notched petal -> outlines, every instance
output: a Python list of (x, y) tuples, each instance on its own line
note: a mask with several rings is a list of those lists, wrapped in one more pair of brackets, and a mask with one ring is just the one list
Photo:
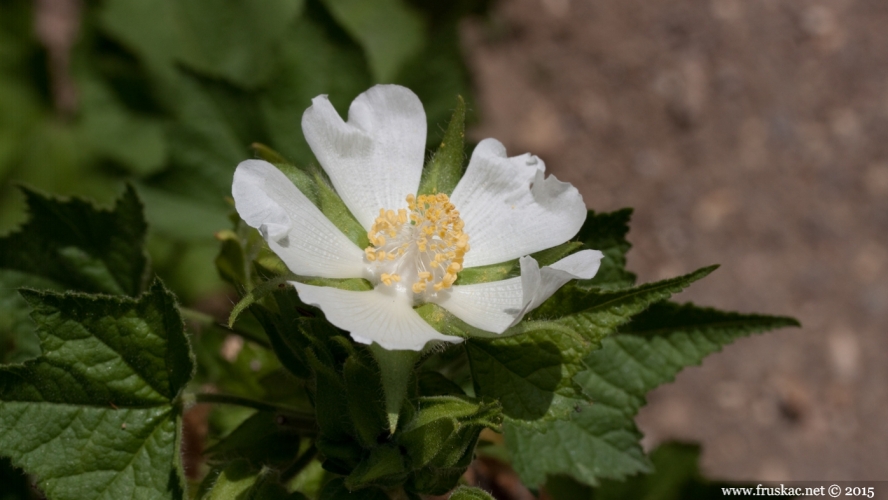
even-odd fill
[(471, 250), (466, 254), (464, 265), (470, 267), (492, 264), (517, 258), (566, 242), (578, 232), (586, 216), (586, 207), (578, 190), (568, 183), (561, 182), (553, 176), (544, 177), (545, 165), (539, 158), (528, 154), (508, 158), (504, 146), (496, 140), (486, 139), (476, 147), (466, 172), (454, 191), (451, 200), (460, 212), (470, 239)]
[(357, 97), (350, 106), (348, 122), (343, 121), (325, 95), (317, 97), (303, 115), (302, 126), (305, 137), (315, 155), (349, 210), (366, 229), (370, 228), (380, 209), (396, 209), (406, 207), (405, 197), (409, 194), (415, 194), (418, 187), (424, 162), (426, 133), (426, 117), (421, 102), (411, 90), (396, 85), (377, 85)]
[(241, 163), (235, 171), (232, 189), (236, 209), (243, 220), (249, 225), (259, 230), (268, 243), (270, 249), (278, 255), (292, 272), (303, 275), (333, 278), (349, 278), (362, 276), (364, 271), (363, 252), (324, 216), (316, 206), (279, 170), (269, 163), (259, 160), (248, 160)]

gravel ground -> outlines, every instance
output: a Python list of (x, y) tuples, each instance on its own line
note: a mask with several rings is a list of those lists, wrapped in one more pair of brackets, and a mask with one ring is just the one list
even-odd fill
[(679, 298), (720, 308), (797, 316), (805, 326), (741, 340), (652, 393), (638, 420), (648, 447), (673, 438), (703, 443), (703, 469), (712, 477), (740, 480), (888, 480), (888, 339), (885, 334), (888, 313), (888, 124), (888, 3), (883, 0), (599, 0), (502, 0), (488, 19), (467, 22), (462, 36), (477, 87), (479, 124), (470, 132), (474, 138), (499, 137), (515, 155), (529, 150), (542, 157), (553, 174), (578, 186), (590, 208), (600, 211), (635, 206), (629, 265), (643, 282), (673, 276), (716, 262), (724, 267)]

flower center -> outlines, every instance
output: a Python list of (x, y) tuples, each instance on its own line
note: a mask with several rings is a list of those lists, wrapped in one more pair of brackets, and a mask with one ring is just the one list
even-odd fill
[(464, 223), (448, 196), (442, 193), (433, 195), (407, 196), (408, 209), (390, 210), (382, 209), (367, 235), (371, 245), (365, 249), (366, 259), (375, 265), (380, 281), (388, 287), (399, 283), (410, 287), (413, 293), (437, 292), (452, 286), (462, 268), (464, 254), (469, 250), (468, 237), (463, 231)]

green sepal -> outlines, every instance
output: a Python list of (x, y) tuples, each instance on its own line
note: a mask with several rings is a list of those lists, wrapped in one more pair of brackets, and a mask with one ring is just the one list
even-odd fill
[(399, 447), (390, 442), (376, 447), (369, 451), (369, 455), (364, 458), (345, 479), (345, 486), (352, 491), (370, 486), (374, 486), (385, 489), (391, 489), (401, 486), (407, 478), (408, 472), (404, 463), (404, 458)]
[[(521, 275), (519, 259), (514, 259), (505, 262), (469, 268), (460, 271), (455, 285), (464, 285), (503, 280)], [(583, 247), (581, 242), (569, 241), (557, 246), (529, 255), (536, 260), (540, 267), (550, 265)]]
[(495, 498), (489, 493), (479, 488), (462, 485), (453, 490), (452, 494), (448, 498), (448, 500), (495, 500)]
[(430, 465), (437, 467), (456, 467), (458, 461), (483, 428), (498, 429), (502, 421), (502, 408), (499, 402), (491, 399), (477, 400), (464, 396), (432, 396), (419, 398), (415, 403), (418, 407), (411, 420), (404, 423), (396, 437), (399, 444), (405, 448), (408, 464), (414, 470)]
[(257, 142), (253, 142), (250, 147), (259, 158), (270, 163), (277, 165), (285, 165), (292, 166), (288, 160), (281, 154), (265, 144)]
[(407, 350), (388, 350), (373, 342), (369, 348), (379, 367), (381, 381), (385, 399), (385, 408), (390, 433), (394, 434), (397, 428), (399, 415), (404, 401), (408, 393), (409, 386), (414, 379), (414, 367), (419, 358), (419, 352)]
[(466, 107), (465, 101), (461, 96), (457, 96), (457, 103), (439, 148), (424, 168), (418, 190), (417, 195), (424, 195), (441, 193), (450, 195), (463, 175), (465, 158), (464, 147)]
[(335, 226), (361, 249), (366, 248), (369, 244), (367, 232), (350, 211), (332, 186), (323, 171), (316, 167), (301, 168), (294, 165), (284, 158), (281, 154), (262, 144), (254, 143), (253, 148), (260, 157), (271, 163), (283, 173)]
[(278, 480), (278, 474), (270, 469), (264, 467), (258, 471), (246, 460), (237, 460), (226, 466), (216, 479), (212, 489), (200, 500), (294, 500)]
[(327, 218), (360, 249), (366, 248), (369, 244), (368, 234), (366, 229), (361, 225), (350, 211), (320, 170), (316, 170), (313, 177), (317, 188), (320, 209)]

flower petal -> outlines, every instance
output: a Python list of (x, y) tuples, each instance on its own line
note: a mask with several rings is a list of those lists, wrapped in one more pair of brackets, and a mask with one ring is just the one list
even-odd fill
[(525, 309), (513, 324), (517, 323), (525, 313), (538, 307), (569, 281), (573, 279), (591, 279), (598, 271), (603, 254), (597, 250), (584, 250), (568, 256), (550, 265), (540, 269), (537, 262), (531, 257), (524, 257), (520, 260), (522, 285), (526, 302)]
[(466, 172), (451, 196), (451, 200), (459, 211), (469, 238), (470, 250), (465, 254), (464, 266), (471, 267), (502, 262), (558, 245), (568, 240), (578, 232), (586, 217), (586, 208), (581, 195), (572, 185), (557, 180), (554, 176), (544, 177), (544, 164), (538, 157), (527, 154), (509, 158), (503, 145), (494, 139), (486, 139), (477, 145)]
[(461, 338), (441, 334), (422, 319), (401, 295), (386, 293), (380, 290), (366, 291), (351, 291), (328, 287), (320, 287), (292, 282), (304, 302), (321, 308), (327, 319), (334, 325), (349, 332), (355, 341), (366, 344), (374, 342), (389, 350), (420, 350), (430, 341), (462, 342)]
[(344, 122), (325, 95), (313, 98), (313, 105), (305, 111), (302, 121), (303, 132), (312, 150), (346, 205), (361, 224), (369, 230), (381, 209), (396, 209), (406, 207), (406, 195), (415, 194), (418, 187), (424, 162), (426, 133), (426, 117), (421, 102), (409, 89), (395, 85), (377, 85), (357, 97), (350, 105), (348, 123)]
[(247, 160), (239, 164), (235, 172), (232, 189), (236, 210), (244, 221), (252, 227), (259, 229), (272, 251), (280, 257), (291, 271), (297, 274), (330, 278), (352, 278), (361, 276), (365, 273), (364, 253), (326, 218), (314, 204), (279, 170), (269, 163), (259, 160)]
[(572, 279), (590, 279), (597, 273), (603, 254), (596, 250), (584, 250), (564, 258), (549, 266), (539, 267), (537, 261), (530, 256), (520, 258), (521, 276), (498, 281), (451, 287), (450, 292), (430, 301), (440, 305), (470, 325), (490, 332), (501, 333), (521, 320), (525, 314), (539, 306), (567, 282)]
[(441, 293), (430, 301), (438, 304), (473, 327), (496, 333), (501, 333), (514, 323), (516, 316), (524, 310), (525, 303), (521, 277), (515, 277), (504, 280), (466, 285), (455, 285), (446, 293)]

